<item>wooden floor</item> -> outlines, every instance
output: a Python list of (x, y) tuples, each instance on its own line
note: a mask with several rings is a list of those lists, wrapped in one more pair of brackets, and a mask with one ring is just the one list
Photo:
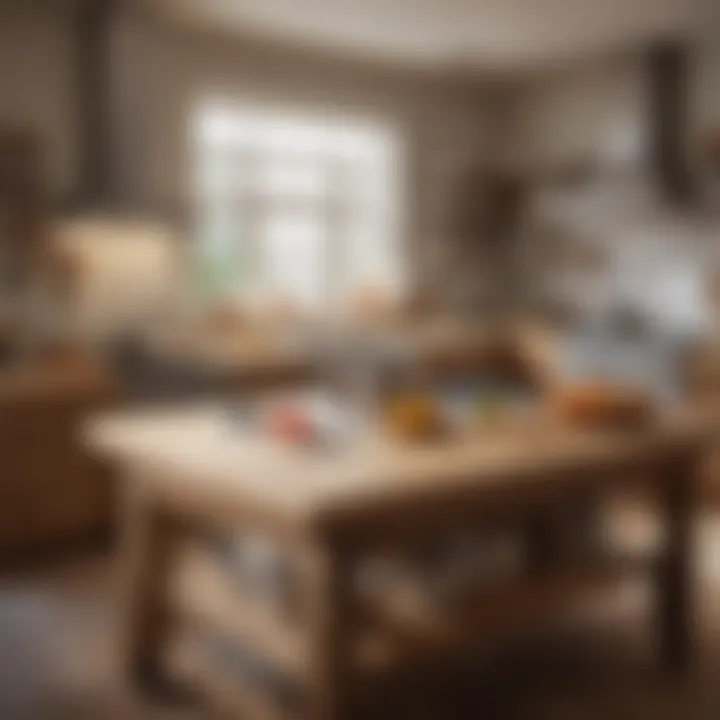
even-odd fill
[[(653, 662), (652, 631), (647, 595), (641, 586), (629, 586), (579, 618), (566, 618), (560, 627), (539, 632), (474, 663), (474, 667), (414, 681), (395, 701), (388, 699), (384, 706), (388, 717), (436, 720), (459, 718), (537, 718), (542, 720), (651, 719), (713, 720), (720, 717), (720, 515), (703, 521), (699, 535), (699, 596), (697, 624), (699, 649), (696, 666), (686, 682), (671, 681), (659, 674)], [(0, 586), (0, 720), (204, 720), (215, 716), (201, 708), (160, 707), (140, 701), (125, 685), (115, 651), (118, 630), (112, 564), (107, 557), (93, 557), (5, 578)]]

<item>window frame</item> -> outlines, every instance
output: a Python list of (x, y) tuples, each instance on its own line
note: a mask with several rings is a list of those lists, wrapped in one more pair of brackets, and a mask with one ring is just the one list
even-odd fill
[[(235, 187), (228, 191), (231, 197), (210, 196), (201, 180), (210, 142), (204, 138), (202, 125), (212, 113), (242, 116), (255, 121), (262, 117), (289, 122), (296, 120), (308, 127), (337, 129), (366, 134), (365, 138), (380, 137), (387, 147), (377, 175), (394, 197), (391, 201), (375, 201), (377, 205), (353, 201), (353, 190), (321, 191), (317, 197), (288, 193), (288, 205), (306, 208), (311, 215), (314, 211), (323, 228), (325, 267), (322, 271), (322, 288), (318, 288), (318, 306), (332, 304), (373, 283), (353, 282), (347, 255), (352, 244), (350, 215), (354, 212), (374, 212), (385, 217), (378, 226), (384, 223), (385, 251), (392, 264), (388, 271), (389, 282), (376, 281), (376, 285), (400, 302), (409, 294), (411, 270), (406, 239), (407, 155), (404, 139), (395, 122), (365, 115), (333, 113), (317, 108), (299, 108), (266, 103), (221, 101), (216, 98), (207, 98), (196, 104), (190, 119), (189, 143), (191, 156), (190, 177), (194, 234), (192, 251), (196, 269), (204, 260), (202, 219), (211, 204), (225, 205), (230, 217), (244, 216), (248, 225), (249, 250), (239, 251), (240, 241), (234, 240), (232, 255), (248, 254), (257, 269), (258, 257), (263, 254), (261, 234), (257, 229), (262, 216), (269, 217), (273, 214), (266, 206), (279, 207), (283, 202), (282, 194), (261, 190), (258, 181), (263, 163), (268, 167), (273, 155), (283, 155), (282, 149), (248, 143), (241, 150), (239, 143), (232, 154), (244, 155), (254, 181), (246, 189)], [(325, 176), (328, 187), (350, 186), (350, 178), (363, 165), (357, 159), (333, 155), (327, 147), (322, 151), (307, 149), (306, 161), (326, 168), (320, 174)], [(257, 295), (265, 280), (255, 286), (212, 288), (209, 300), (230, 296)], [(266, 292), (282, 294), (282, 288), (264, 287), (259, 294)], [(260, 270), (259, 274), (266, 278), (272, 273)], [(311, 210), (316, 203), (323, 206), (322, 210)], [(218, 152), (222, 152), (223, 143), (218, 142)], [(237, 278), (231, 285), (238, 285)]]

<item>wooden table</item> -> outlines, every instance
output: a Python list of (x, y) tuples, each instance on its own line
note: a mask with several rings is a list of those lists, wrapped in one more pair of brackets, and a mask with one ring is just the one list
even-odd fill
[[(91, 425), (90, 445), (115, 458), (127, 471), (124, 541), (129, 574), (127, 649), (131, 670), (139, 678), (156, 676), (161, 648), (171, 628), (167, 584), (175, 549), (184, 537), (199, 530), (247, 528), (264, 534), (285, 547), (302, 571), (299, 633), (285, 635), (251, 608), (238, 612), (237, 621), (293, 672), (303, 676), (313, 718), (347, 718), (365, 678), (382, 669), (457, 648), (502, 626), (530, 618), (535, 609), (555, 610), (561, 601), (607, 578), (607, 566), (573, 568), (572, 573), (549, 573), (542, 524), (532, 525), (545, 509), (561, 508), (577, 499), (595, 497), (636, 481), (657, 490), (668, 531), (664, 551), (653, 567), (658, 595), (658, 617), (665, 662), (671, 667), (684, 668), (690, 656), (692, 617), (690, 570), (693, 481), (700, 451), (711, 433), (720, 427), (720, 413), (689, 413), (640, 432), (584, 432), (543, 428), (486, 438), (471, 436), (431, 446), (408, 446), (368, 433), (343, 449), (326, 453), (283, 446), (266, 437), (252, 437), (224, 425), (215, 407), (210, 405), (110, 416)], [(474, 612), (455, 627), (428, 619), (421, 644), (396, 617), (372, 625), (354, 590), (353, 578), (364, 559), (456, 527), (519, 520), (529, 523), (533, 567), (521, 589), (498, 589), (485, 608), (493, 612)], [(385, 631), (387, 642), (373, 645), (371, 627)]]

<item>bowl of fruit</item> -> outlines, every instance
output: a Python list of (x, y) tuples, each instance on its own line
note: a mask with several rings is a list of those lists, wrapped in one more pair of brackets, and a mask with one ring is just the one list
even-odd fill
[(418, 441), (424, 441), (438, 439), (446, 434), (448, 427), (445, 417), (437, 401), (428, 394), (418, 393), (404, 393), (392, 397), (387, 403), (384, 409), (384, 418), (386, 427), (392, 436), (403, 440)]
[(628, 429), (644, 426), (652, 419), (652, 405), (646, 394), (639, 390), (608, 382), (590, 381), (568, 385), (558, 390), (550, 399), (550, 409), (553, 416), (564, 424), (583, 427)]

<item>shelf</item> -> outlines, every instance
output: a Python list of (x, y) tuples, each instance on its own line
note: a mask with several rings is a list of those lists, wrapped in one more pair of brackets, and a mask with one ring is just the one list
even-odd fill
[(361, 639), (357, 648), (357, 660), (363, 671), (370, 675), (389, 673), (406, 667), (497, 642), (507, 636), (562, 614), (564, 609), (593, 596), (624, 578), (637, 574), (639, 569), (647, 570), (653, 565), (645, 558), (570, 568), (545, 578), (524, 579), (482, 590), (472, 601), (468, 600), (463, 606), (443, 610), (405, 591), (394, 596), (390, 593), (380, 601), (366, 608), (373, 630)]
[(263, 687), (262, 683), (255, 682), (240, 670), (234, 671), (232, 665), (225, 662), (220, 662), (207, 647), (208, 643), (200, 641), (187, 634), (177, 641), (171, 652), (170, 663), (173, 676), (192, 688), (192, 692), (211, 708), (224, 716), (250, 718), (254, 720), (279, 720), (288, 716), (288, 712), (284, 708), (281, 700), (271, 687)]
[(301, 677), (307, 669), (301, 633), (279, 612), (244, 597), (240, 588), (233, 587), (230, 572), (206, 550), (189, 547), (184, 551), (180, 569), (174, 581), (172, 591), (172, 612), (180, 621), (201, 632), (206, 629), (214, 634), (224, 633), (239, 645), (255, 652), (266, 662), (292, 677)]
[[(379, 592), (360, 596), (353, 661), (362, 675), (368, 678), (386, 674), (500, 641), (509, 635), (562, 615), (563, 611), (624, 579), (654, 567), (655, 556), (641, 555), (624, 559), (593, 560), (560, 569), (545, 577), (524, 577), (478, 588), (473, 595), (450, 605), (432, 602), (419, 585), (398, 584), (394, 588), (391, 582)], [(269, 608), (243, 598), (239, 589), (233, 589), (227, 570), (206, 551), (188, 550), (175, 586), (173, 609), (183, 624), (195, 632), (222, 639), (223, 644), (237, 648), (277, 675), (291, 680), (301, 687), (307, 682), (309, 664), (301, 618), (294, 624)]]

